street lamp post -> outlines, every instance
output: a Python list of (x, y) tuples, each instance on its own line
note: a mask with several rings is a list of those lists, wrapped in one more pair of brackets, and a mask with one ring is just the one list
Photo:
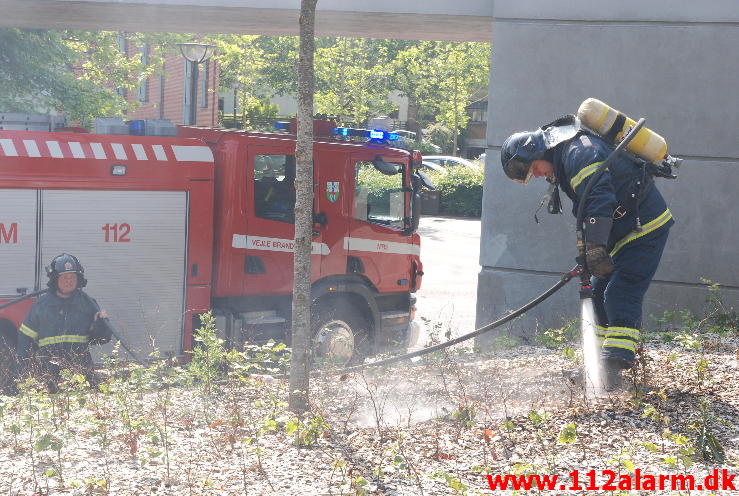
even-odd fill
[(177, 45), (180, 49), (182, 56), (191, 64), (190, 79), (190, 105), (186, 125), (195, 125), (197, 116), (197, 107), (196, 103), (197, 97), (198, 65), (207, 60), (213, 55), (215, 49), (214, 45), (203, 44), (199, 43), (178, 43)]

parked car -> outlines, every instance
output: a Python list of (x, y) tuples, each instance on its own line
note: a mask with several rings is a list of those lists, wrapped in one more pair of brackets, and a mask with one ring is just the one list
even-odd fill
[(459, 157), (440, 155), (432, 155), (428, 156), (424, 156), (423, 159), (424, 161), (434, 163), (441, 166), (445, 168), (461, 166), (476, 169), (481, 169), (478, 165), (468, 160)]
[[(400, 129), (402, 130), (397, 130), (391, 131), (398, 134), (401, 138), (407, 142), (415, 142), (417, 135), (414, 131), (404, 130)], [(442, 151), (441, 147), (430, 142), (423, 138), (423, 143), (433, 149), (435, 153), (439, 153)]]

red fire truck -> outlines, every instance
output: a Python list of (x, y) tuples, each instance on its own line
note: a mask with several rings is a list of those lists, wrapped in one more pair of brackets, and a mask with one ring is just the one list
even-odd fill
[[(293, 275), (295, 135), (289, 132), (259, 133), (231, 130), (178, 127), (176, 137), (0, 130), (0, 303), (46, 286), (45, 266), (56, 255), (66, 251), (80, 258), (89, 280), (87, 291), (106, 309), (125, 343), (144, 359), (155, 345), (163, 355), (182, 356), (193, 347), (192, 334), (201, 313), (213, 309), (222, 335), (234, 344), (289, 336)], [(339, 137), (317, 137), (314, 146), (314, 213), (312, 271), (316, 349), (345, 364), (357, 356), (390, 346), (407, 344), (412, 326), (414, 296), (421, 283), (420, 238), (417, 232), (420, 153), (391, 146), (382, 131), (359, 143), (343, 137), (361, 132), (338, 128)], [(0, 311), (0, 337), (12, 349), (19, 326), (33, 301), (28, 300)], [(327, 126), (316, 123), (317, 136)]]

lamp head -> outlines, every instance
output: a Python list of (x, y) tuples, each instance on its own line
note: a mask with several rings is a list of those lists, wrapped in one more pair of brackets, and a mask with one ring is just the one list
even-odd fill
[(180, 49), (181, 53), (188, 61), (196, 63), (201, 63), (209, 59), (214, 53), (216, 47), (213, 45), (197, 43), (178, 43), (177, 45)]

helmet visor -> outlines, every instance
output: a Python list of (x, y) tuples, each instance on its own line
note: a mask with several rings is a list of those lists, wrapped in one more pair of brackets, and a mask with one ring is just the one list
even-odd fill
[(531, 170), (531, 163), (522, 160), (516, 156), (515, 156), (510, 159), (506, 165), (505, 170), (507, 176), (514, 181), (526, 184), (528, 183), (532, 175)]

